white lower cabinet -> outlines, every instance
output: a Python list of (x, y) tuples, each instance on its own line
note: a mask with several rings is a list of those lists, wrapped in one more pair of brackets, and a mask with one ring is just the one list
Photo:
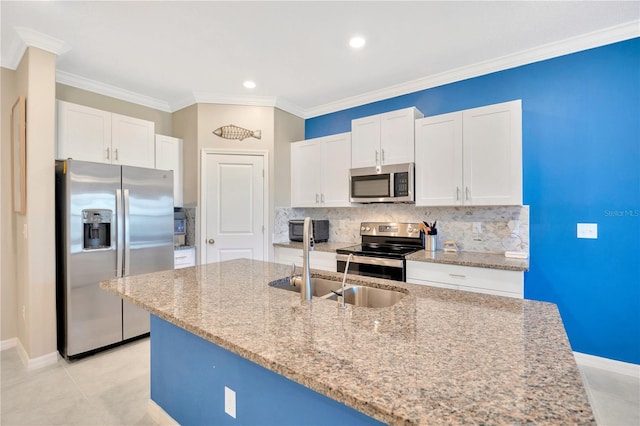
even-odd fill
[(406, 274), (408, 283), (419, 284), (473, 292), (519, 298), (524, 298), (524, 272), (475, 267), (462, 266), (427, 262), (407, 261), (407, 267)]
[[(326, 270), (324, 271), (336, 272), (337, 270), (336, 253), (317, 251), (310, 251), (310, 267), (313, 269)], [(290, 265), (295, 264), (298, 268), (302, 267), (302, 249), (297, 249), (293, 248), (274, 246), (275, 263)]]
[(174, 250), (174, 268), (176, 269), (187, 268), (185, 267), (195, 266), (195, 247), (190, 247), (192, 248), (186, 249)]

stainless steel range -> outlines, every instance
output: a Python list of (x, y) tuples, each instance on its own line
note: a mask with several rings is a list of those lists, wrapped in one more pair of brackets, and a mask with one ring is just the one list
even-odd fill
[(370, 222), (362, 222), (360, 230), (361, 244), (343, 248), (336, 250), (337, 256), (337, 272), (344, 272), (349, 254), (354, 254), (349, 264), (349, 273), (360, 275), (383, 278), (399, 281), (406, 281), (406, 256), (424, 248), (424, 236), (421, 232), (418, 223)]

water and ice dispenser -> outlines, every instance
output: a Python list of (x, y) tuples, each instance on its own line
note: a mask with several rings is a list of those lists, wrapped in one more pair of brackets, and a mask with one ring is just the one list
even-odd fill
[(111, 246), (111, 234), (112, 212), (111, 210), (88, 209), (82, 211), (83, 218), (84, 238), (84, 250), (90, 250), (108, 248)]

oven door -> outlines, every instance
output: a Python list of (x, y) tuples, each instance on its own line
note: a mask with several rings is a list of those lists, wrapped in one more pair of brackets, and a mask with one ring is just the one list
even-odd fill
[[(349, 264), (349, 269), (348, 273), (356, 275), (360, 275), (399, 281), (405, 281), (405, 263), (404, 259), (394, 259), (360, 256), (353, 256)], [(348, 255), (340, 254), (336, 255), (337, 265), (337, 272), (344, 272), (346, 266)]]

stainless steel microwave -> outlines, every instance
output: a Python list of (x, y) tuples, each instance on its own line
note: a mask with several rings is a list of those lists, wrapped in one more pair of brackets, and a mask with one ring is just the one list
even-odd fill
[(414, 182), (414, 163), (405, 163), (403, 164), (386, 165), (371, 167), (350, 169), (350, 201), (356, 203), (415, 203)]

